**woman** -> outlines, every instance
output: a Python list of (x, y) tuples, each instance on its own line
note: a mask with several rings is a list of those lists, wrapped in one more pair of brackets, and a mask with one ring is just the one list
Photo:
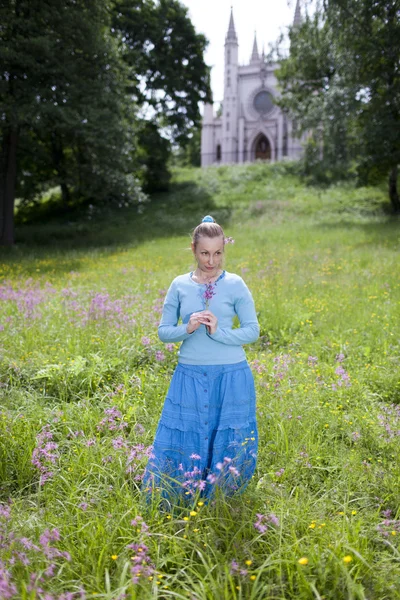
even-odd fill
[[(178, 365), (173, 375), (155, 437), (152, 456), (145, 470), (143, 486), (146, 491), (158, 490), (164, 498), (176, 501), (181, 497), (190, 497), (199, 492), (201, 496), (211, 497), (219, 486), (227, 496), (245, 488), (254, 473), (258, 439), (256, 418), (254, 381), (242, 345), (256, 341), (259, 335), (259, 327), (252, 296), (242, 278), (222, 269), (225, 240), (224, 232), (211, 216), (207, 216), (194, 230), (191, 247), (197, 263), (196, 271), (175, 277), (166, 295), (158, 333), (162, 342), (182, 342), (178, 355)], [(232, 330), (232, 320), (237, 315), (241, 327)]]

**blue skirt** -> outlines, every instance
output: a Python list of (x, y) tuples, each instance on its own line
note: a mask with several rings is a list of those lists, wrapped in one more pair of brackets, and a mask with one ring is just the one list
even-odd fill
[(217, 488), (222, 488), (224, 495), (230, 495), (246, 487), (254, 472), (257, 458), (258, 436), (256, 417), (256, 404), (254, 380), (247, 361), (234, 364), (198, 366), (179, 364), (173, 375), (156, 432), (152, 454), (144, 473), (142, 488), (145, 492), (159, 492), (163, 498), (173, 501), (198, 495), (209, 498), (213, 496)]

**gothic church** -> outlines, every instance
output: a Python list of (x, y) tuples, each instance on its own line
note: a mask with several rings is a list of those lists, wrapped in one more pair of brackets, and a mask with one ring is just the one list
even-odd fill
[[(217, 164), (252, 162), (258, 159), (263, 160), (279, 161), (285, 157), (293, 159), (298, 158), (302, 150), (301, 141), (293, 136), (293, 123), (274, 101), (278, 94), (276, 78), (274, 74), (279, 64), (266, 62), (264, 52), (260, 56), (255, 38), (249, 65), (238, 65), (238, 40), (235, 29), (232, 10), (225, 44), (225, 69), (224, 94), (222, 115), (215, 116), (212, 104), (205, 104), (202, 126), (201, 149), (201, 166)], [(299, 0), (297, 0), (294, 21), (294, 25), (298, 25), (301, 21)]]

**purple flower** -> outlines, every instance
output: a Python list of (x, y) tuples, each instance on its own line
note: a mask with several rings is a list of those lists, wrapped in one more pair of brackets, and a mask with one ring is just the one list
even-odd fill
[(257, 519), (255, 523), (254, 522), (254, 527), (261, 533), (265, 533), (268, 529), (268, 523), (272, 524), (275, 527), (279, 527), (279, 520), (277, 516), (273, 513), (269, 515), (265, 515), (258, 513), (256, 515)]
[(158, 362), (161, 362), (165, 360), (165, 356), (163, 352), (161, 351), (156, 351), (155, 356), (155, 357)]
[(141, 343), (145, 346), (149, 346), (151, 343), (151, 341), (149, 337), (145, 336), (144, 335), (141, 339)]
[(216, 284), (215, 282), (213, 283), (209, 283), (205, 284), (206, 288), (203, 294), (203, 298), (205, 303), (205, 307), (207, 310), (209, 306), (209, 302), (216, 293), (215, 288), (216, 288)]

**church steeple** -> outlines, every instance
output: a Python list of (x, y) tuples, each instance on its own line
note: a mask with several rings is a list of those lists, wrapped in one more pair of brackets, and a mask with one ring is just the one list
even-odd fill
[(254, 35), (254, 40), (252, 53), (251, 57), (250, 62), (251, 63), (259, 62), (260, 58), (258, 50), (257, 40), (256, 33), (256, 31)]
[(296, 5), (294, 18), (293, 23), (293, 27), (299, 27), (302, 23), (302, 17), (301, 13), (300, 0), (297, 0)]
[(226, 42), (230, 41), (233, 42), (237, 43), (238, 41), (235, 29), (234, 21), (233, 16), (233, 8), (231, 7), (230, 21), (226, 38)]

